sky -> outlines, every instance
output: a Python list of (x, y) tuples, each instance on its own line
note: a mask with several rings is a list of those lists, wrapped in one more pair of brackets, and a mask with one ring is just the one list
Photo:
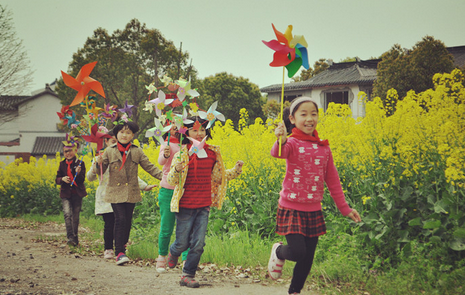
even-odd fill
[[(310, 67), (320, 58), (331, 59), (337, 63), (348, 57), (358, 57), (363, 60), (379, 57), (396, 43), (409, 50), (426, 35), (439, 39), (448, 47), (465, 45), (465, 0), (351, 0), (228, 0), (57, 0), (0, 0), (0, 4), (11, 10), (17, 37), (22, 40), (33, 71), (33, 83), (24, 95), (41, 89), (61, 76), (61, 71), (67, 72), (72, 56), (99, 27), (106, 29), (110, 34), (119, 29), (123, 29), (134, 17), (151, 29), (157, 29), (169, 40), (189, 53), (193, 65), (198, 71), (199, 79), (223, 72), (246, 78), (260, 87), (282, 83), (282, 69), (269, 66), (274, 52), (263, 44), (262, 40), (269, 41), (276, 38), (272, 28), (272, 22), (280, 32), (284, 32), (289, 24), (293, 26), (292, 34), (304, 36), (307, 41)], [(285, 83), (291, 81), (286, 75)]]

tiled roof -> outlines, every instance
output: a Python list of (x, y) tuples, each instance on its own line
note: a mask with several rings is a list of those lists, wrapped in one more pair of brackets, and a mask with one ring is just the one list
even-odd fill
[(12, 111), (17, 110), (17, 106), (23, 102), (30, 98), (30, 96), (0, 96), (0, 111)]
[[(380, 59), (374, 60), (360, 61), (340, 63), (335, 63), (326, 70), (311, 78), (305, 81), (300, 82), (288, 83), (284, 85), (284, 90), (287, 91), (307, 89), (311, 89), (317, 87), (343, 85), (371, 85), (376, 78), (377, 65)], [(259, 90), (266, 93), (281, 91), (282, 85), (280, 84), (276, 84), (270, 86), (264, 87)]]
[(31, 154), (33, 156), (51, 155), (55, 155), (58, 152), (62, 153), (62, 148), (63, 146), (62, 141), (65, 141), (65, 137), (36, 137), (36, 140), (33, 147)]
[(459, 67), (461, 68), (465, 66), (465, 46), (458, 46), (454, 47), (448, 47), (447, 49), (454, 59), (454, 65), (455, 67)]

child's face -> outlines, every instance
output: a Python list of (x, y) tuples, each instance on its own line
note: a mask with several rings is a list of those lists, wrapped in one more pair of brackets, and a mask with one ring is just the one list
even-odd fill
[(169, 132), (170, 132), (170, 136), (172, 137), (176, 136), (176, 134), (178, 130), (176, 126), (177, 125), (172, 125), (172, 126)]
[(117, 136), (117, 140), (122, 144), (128, 144), (133, 139), (134, 135), (134, 134), (126, 125), (123, 129), (118, 132)]
[(63, 151), (65, 159), (70, 160), (74, 158), (76, 154), (77, 149), (74, 147), (68, 147), (64, 146), (63, 149)]
[(116, 143), (117, 141), (116, 137), (114, 136), (110, 137), (112, 138), (105, 138), (105, 142), (106, 146), (110, 146)]
[(303, 102), (298, 108), (294, 114), (289, 116), (291, 123), (295, 125), (298, 129), (305, 133), (305, 134), (312, 135), (314, 130), (315, 130), (318, 122), (318, 110), (313, 102)]
[(198, 129), (194, 130), (195, 129), (189, 129), (188, 134), (188, 136), (195, 139), (199, 141), (203, 141), (202, 140), (206, 135), (206, 130), (203, 126)]

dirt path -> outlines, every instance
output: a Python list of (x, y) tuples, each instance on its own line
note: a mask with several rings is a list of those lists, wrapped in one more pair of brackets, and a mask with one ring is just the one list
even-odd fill
[[(49, 223), (27, 226), (18, 223), (17, 219), (0, 219), (0, 294), (181, 294), (195, 295), (200, 294), (208, 295), (219, 294), (265, 294), (269, 295), (278, 294), (287, 294), (287, 286), (283, 284), (275, 284), (267, 280), (260, 281), (212, 272), (198, 271), (197, 279), (201, 285), (197, 290), (179, 286), (179, 280), (181, 271), (178, 267), (164, 274), (159, 275), (151, 265), (145, 267), (142, 262), (129, 264), (124, 266), (116, 266), (113, 260), (105, 260), (100, 256), (82, 256), (71, 252), (66, 244), (56, 242), (37, 242), (37, 237), (51, 237), (64, 234), (65, 230), (62, 224)], [(315, 294), (307, 291), (301, 294)]]

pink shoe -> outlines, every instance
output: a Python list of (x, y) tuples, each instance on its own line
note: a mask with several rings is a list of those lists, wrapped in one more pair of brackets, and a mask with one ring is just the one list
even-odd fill
[(285, 262), (285, 260), (281, 260), (277, 258), (276, 251), (277, 248), (281, 245), (282, 245), (282, 242), (278, 242), (280, 243), (275, 243), (272, 247), (271, 253), (268, 265), (268, 272), (270, 276), (273, 280), (276, 280), (280, 278), (282, 274), (282, 270)]

